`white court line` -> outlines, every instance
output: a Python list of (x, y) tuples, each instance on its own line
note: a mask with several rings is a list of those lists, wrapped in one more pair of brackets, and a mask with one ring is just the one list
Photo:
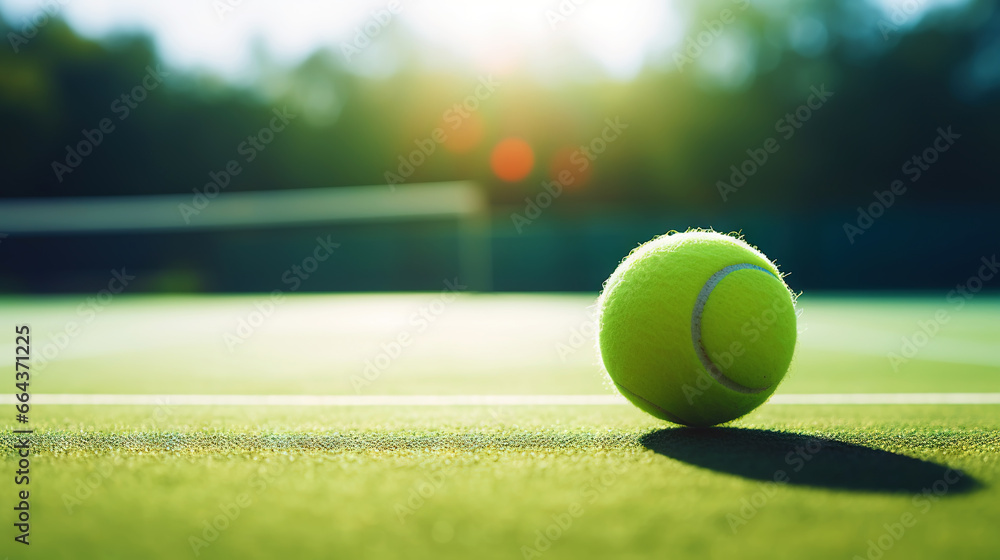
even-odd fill
[[(86, 394), (38, 394), (31, 396), (30, 403), (36, 405), (113, 405), (220, 406), (325, 406), (334, 407), (357, 406), (518, 406), (533, 405), (556, 406), (579, 405), (617, 405), (628, 404), (620, 395), (356, 395), (194, 395)], [(889, 405), (922, 404), (940, 405), (947, 404), (1000, 404), (1000, 393), (868, 393), (864, 394), (787, 394), (774, 396), (768, 403), (779, 405)], [(0, 395), (0, 404), (16, 404), (13, 395)]]
[(891, 405), (922, 404), (940, 405), (953, 404), (1000, 404), (1000, 393), (863, 393), (859, 394), (798, 394), (776, 395), (768, 402), (771, 404), (800, 405)]

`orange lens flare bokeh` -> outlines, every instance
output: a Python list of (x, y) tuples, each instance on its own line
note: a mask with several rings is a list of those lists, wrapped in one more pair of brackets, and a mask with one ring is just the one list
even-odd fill
[(519, 181), (527, 177), (533, 168), (535, 159), (533, 151), (528, 143), (519, 138), (512, 137), (503, 140), (494, 147), (490, 157), (490, 166), (495, 175), (502, 180), (509, 182)]

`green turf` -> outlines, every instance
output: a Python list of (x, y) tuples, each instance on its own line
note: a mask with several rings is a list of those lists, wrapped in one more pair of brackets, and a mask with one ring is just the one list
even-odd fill
[[(540, 558), (865, 558), (873, 540), (889, 545), (881, 558), (995, 558), (1000, 545), (994, 522), (1000, 513), (1000, 406), (784, 406), (771, 404), (724, 428), (701, 431), (675, 429), (627, 405), (582, 407), (160, 407), (36, 406), (32, 412), (36, 454), (32, 468), (32, 541), (28, 550), (12, 541), (13, 410), (0, 417), (0, 495), (4, 496), (0, 558), (535, 558), (540, 533), (572, 512), (571, 521)], [(414, 342), (360, 394), (607, 393), (588, 330), (593, 296), (469, 296), (449, 303), (424, 332), (407, 321), (437, 295), (291, 297), (233, 353), (222, 340), (253, 307), (254, 297), (123, 297), (110, 302), (31, 383), (35, 393), (356, 394), (349, 379), (401, 332), (411, 332)], [(959, 311), (940, 298), (826, 298), (802, 298), (802, 333), (792, 372), (777, 393), (998, 391), (999, 364), (990, 349), (1000, 333), (1000, 301), (981, 296)], [(32, 324), (36, 351), (73, 319), (81, 297), (5, 301), (6, 316)], [(893, 372), (886, 355), (942, 307), (951, 319), (914, 359)], [(205, 524), (242, 499), (225, 531), (205, 534)], [(908, 514), (913, 522), (898, 539), (884, 534)], [(936, 485), (945, 493), (933, 502), (920, 492)], [(788, 484), (768, 484), (777, 471), (787, 471)], [(944, 484), (951, 467), (966, 475)]]
[[(706, 446), (710, 433), (670, 428), (626, 406), (410, 409), (267, 409), (176, 407), (151, 418), (146, 408), (38, 407), (45, 419), (36, 443), (33, 558), (193, 558), (190, 536), (201, 537), (211, 545), (198, 551), (203, 558), (521, 558), (554, 518), (571, 510), (580, 513), (542, 555), (547, 558), (619, 557), (851, 558), (909, 511), (917, 521), (888, 551), (886, 558), (994, 558), (999, 543), (995, 528), (1000, 474), (1000, 420), (993, 406), (818, 407), (770, 406), (736, 423), (722, 443)], [(934, 503), (913, 499), (944, 476), (946, 466), (967, 474)], [(242, 496), (245, 504), (223, 532), (202, 534), (208, 521)], [(825, 442), (802, 466), (785, 456), (811, 437)], [(789, 474), (788, 484), (768, 486), (758, 479), (781, 469)], [(5, 470), (11, 470), (10, 436), (3, 435)], [(750, 510), (743, 499), (758, 503)]]
[[(241, 321), (248, 319), (264, 296), (172, 296), (118, 297), (90, 316), (76, 311), (87, 298), (75, 295), (52, 299), (0, 299), (0, 303), (13, 320), (31, 322), (37, 334), (35, 352), (57, 348), (52, 340), (73, 321), (80, 329), (42, 370), (34, 390), (48, 393), (260, 394), (455, 394), (510, 393), (574, 394), (608, 392), (592, 340), (594, 295), (463, 295), (444, 303), (440, 294), (373, 295), (287, 296), (245, 341), (228, 349), (225, 337), (236, 333)], [(791, 369), (778, 393), (875, 392), (986, 392), (999, 390), (1000, 358), (994, 345), (1000, 334), (1000, 298), (979, 296), (957, 310), (942, 297), (913, 298), (839, 297), (801, 297), (800, 340)], [(950, 319), (914, 358), (894, 371), (887, 354), (900, 351), (901, 341), (943, 309)], [(367, 365), (403, 333), (410, 342), (372, 382), (356, 385)], [(13, 348), (0, 343), (0, 350), (12, 355)]]

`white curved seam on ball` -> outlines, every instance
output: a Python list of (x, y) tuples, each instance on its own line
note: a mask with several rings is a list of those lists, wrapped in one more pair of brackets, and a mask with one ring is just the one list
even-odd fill
[(714, 273), (705, 283), (698, 295), (692, 315), (691, 324), (692, 339), (695, 352), (705, 369), (713, 379), (721, 385), (733, 391), (746, 394), (754, 394), (767, 390), (769, 386), (758, 388), (749, 387), (741, 384), (727, 377), (709, 357), (701, 337), (701, 325), (704, 308), (713, 290), (727, 275), (738, 270), (753, 269), (761, 271), (774, 276), (773, 272), (767, 269), (751, 263), (742, 263), (727, 266)]

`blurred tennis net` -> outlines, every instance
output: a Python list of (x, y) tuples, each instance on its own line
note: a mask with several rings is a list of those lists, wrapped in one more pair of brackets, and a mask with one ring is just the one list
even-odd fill
[(451, 221), (456, 224), (459, 273), (471, 290), (488, 291), (492, 288), (492, 267), (489, 206), (482, 186), (472, 181), (397, 185), (392, 192), (383, 185), (218, 193), (211, 198), (203, 194), (138, 195), (134, 196), (0, 199), (0, 232), (13, 237), (30, 236), (59, 236), (187, 232), (211, 230), (259, 230), (343, 224), (402, 224)]

